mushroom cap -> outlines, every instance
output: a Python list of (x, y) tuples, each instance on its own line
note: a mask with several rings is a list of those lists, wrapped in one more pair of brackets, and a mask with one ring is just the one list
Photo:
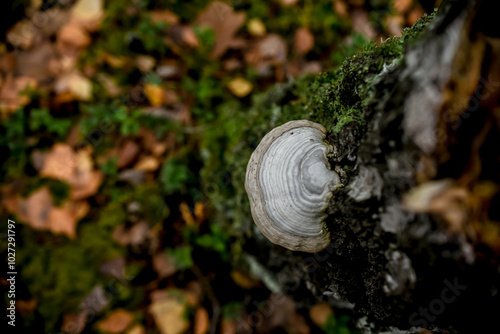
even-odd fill
[(340, 186), (339, 176), (331, 170), (326, 156), (334, 149), (324, 141), (327, 131), (322, 125), (306, 120), (299, 120), (286, 123), (274, 129), (264, 137), (252, 155), (247, 166), (245, 186), (250, 202), (253, 219), (260, 230), (270, 241), (291, 250), (309, 252), (317, 252), (327, 247), (330, 242), (329, 233), (323, 222), (327, 215), (324, 211), (327, 207), (333, 190)]

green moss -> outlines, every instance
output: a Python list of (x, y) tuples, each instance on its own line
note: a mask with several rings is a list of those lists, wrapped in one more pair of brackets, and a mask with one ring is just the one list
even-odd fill
[(215, 112), (220, 116), (202, 135), (201, 148), (204, 165), (202, 172), (203, 188), (212, 190), (204, 193), (215, 208), (213, 219), (224, 226), (233, 235), (239, 237), (238, 242), (244, 243), (244, 235), (251, 234), (252, 222), (246, 193), (244, 187), (245, 170), (249, 157), (263, 136), (273, 128), (288, 121), (296, 119), (308, 119), (322, 124), (332, 133), (339, 133), (343, 126), (351, 122), (363, 123), (364, 107), (372, 96), (373, 80), (382, 71), (383, 67), (401, 59), (406, 46), (418, 39), (434, 15), (422, 17), (413, 28), (405, 30), (403, 38), (391, 38), (378, 45), (371, 43), (365, 46), (362, 51), (345, 60), (339, 69), (325, 72), (319, 75), (300, 78), (294, 82), (275, 86), (263, 93), (253, 95), (250, 107), (234, 100), (219, 105)]

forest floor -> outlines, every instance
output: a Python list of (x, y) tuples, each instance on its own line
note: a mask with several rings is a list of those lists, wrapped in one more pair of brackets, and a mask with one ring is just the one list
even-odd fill
[[(246, 235), (236, 225), (227, 230), (222, 221), (236, 221), (241, 212), (226, 211), (220, 202), (240, 203), (230, 186), (231, 175), (214, 168), (239, 130), (232, 121), (233, 115), (246, 109), (277, 84), (288, 84), (298, 78), (338, 68), (348, 56), (400, 33), (424, 15), (423, 7), (415, 0), (342, 0), (208, 1), (144, 0), (131, 2), (114, 0), (30, 1), (9, 3), (12, 23), (0, 41), (0, 153), (3, 162), (0, 168), (2, 226), (7, 226), (7, 218), (15, 221), (16, 329), (19, 333), (161, 333), (165, 334), (269, 332), (275, 331), (306, 334), (312, 332), (345, 333), (356, 332), (348, 313), (323, 303), (308, 309), (277, 293), (261, 278), (251, 274), (243, 250)], [(2, 229), (1, 254), (8, 259), (7, 229)], [(271, 312), (265, 306), (282, 297), (283, 306)], [(0, 276), (0, 285), (9, 287), (8, 276)]]

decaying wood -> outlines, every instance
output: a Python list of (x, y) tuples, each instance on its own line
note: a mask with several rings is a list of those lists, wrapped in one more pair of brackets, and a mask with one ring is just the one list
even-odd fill
[(463, 333), (489, 333), (500, 328), (497, 318), (500, 312), (500, 36), (493, 1), (459, 1), (444, 1), (437, 17), (426, 32), (426, 37), (408, 50), (403, 60), (384, 68), (378, 79), (372, 103), (364, 108), (365, 124), (345, 126), (338, 135), (331, 135), (330, 142), (336, 146), (339, 159), (351, 158), (356, 161), (354, 170), (345, 173), (346, 186), (337, 192), (330, 203), (328, 223), (333, 243), (325, 250), (315, 255), (289, 252), (277, 246), (267, 251), (263, 245), (259, 260), (276, 275), (280, 287), (289, 294), (301, 296), (303, 303), (312, 303), (322, 298), (335, 305), (352, 309), (364, 333), (393, 332), (418, 333), (423, 328), (440, 332)]

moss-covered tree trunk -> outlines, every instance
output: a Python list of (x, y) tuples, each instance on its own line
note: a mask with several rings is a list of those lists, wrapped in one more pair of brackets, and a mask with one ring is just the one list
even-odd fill
[[(366, 333), (402, 330), (418, 333), (421, 328), (438, 329), (461, 333), (490, 333), (500, 330), (500, 178), (500, 31), (493, 1), (475, 1), (459, 0), (444, 2), (439, 12), (425, 30), (429, 17), (420, 21), (400, 39), (389, 40), (346, 61), (339, 71), (324, 74), (312, 81), (300, 82), (288, 93), (271, 94), (258, 103), (246, 117), (259, 114), (260, 120), (247, 129), (245, 143), (254, 148), (265, 131), (290, 119), (307, 118), (323, 124), (331, 131), (328, 139), (335, 148), (332, 164), (341, 175), (344, 187), (336, 192), (331, 202), (327, 224), (332, 236), (331, 246), (317, 255), (292, 252), (271, 244), (258, 233), (245, 246), (251, 268), (264, 278), (271, 289), (282, 290), (308, 305), (323, 299), (337, 306), (350, 309)], [(232, 171), (240, 181), (243, 168)]]

